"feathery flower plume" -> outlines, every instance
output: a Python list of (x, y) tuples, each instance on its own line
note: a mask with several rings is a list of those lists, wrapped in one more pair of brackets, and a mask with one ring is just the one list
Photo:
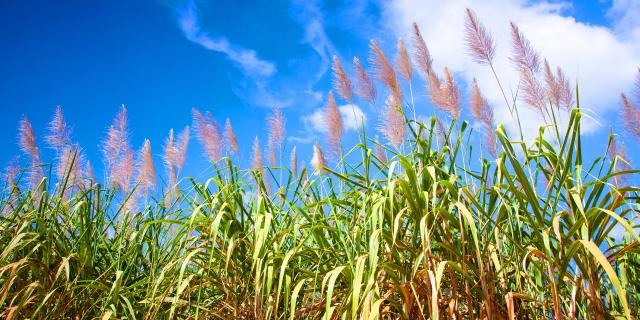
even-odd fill
[(277, 164), (277, 160), (274, 142), (272, 139), (269, 139), (268, 142), (268, 148), (267, 152), (268, 158), (268, 162), (271, 167), (275, 167)]
[(482, 94), (479, 87), (476, 79), (474, 78), (472, 82), (471, 107), (472, 115), (478, 120), (489, 127), (493, 127), (494, 117), (493, 110), (488, 104), (487, 100)]
[(439, 117), (435, 116), (435, 131), (438, 144), (440, 146), (444, 147), (445, 145), (449, 145), (449, 142), (447, 138), (447, 132), (442, 122)]
[(17, 204), (17, 200), (19, 196), (19, 191), (16, 179), (17, 176), (20, 171), (19, 156), (12, 159), (6, 167), (4, 176), (5, 180), (5, 186), (6, 190), (9, 190), (9, 193), (5, 199), (2, 209), (1, 215), (5, 217), (15, 210)]
[(93, 167), (92, 166), (90, 161), (88, 160), (87, 159), (85, 166), (85, 179), (87, 179), (88, 180), (86, 186), (87, 186), (91, 187), (95, 182), (96, 184), (96, 179)]
[(333, 74), (333, 86), (339, 95), (348, 102), (352, 102), (353, 88), (350, 80), (343, 68), (338, 57), (335, 54), (333, 57), (333, 64), (332, 68)]
[(207, 112), (204, 116), (196, 109), (194, 107), (192, 110), (194, 124), (192, 125), (196, 131), (196, 135), (210, 161), (214, 162), (218, 160), (221, 154), (223, 141), (217, 123), (211, 114)]
[(254, 140), (252, 154), (252, 168), (258, 170), (262, 172), (264, 167), (260, 145), (258, 137), (256, 136)]
[(341, 145), (344, 132), (343, 124), (341, 116), (339, 111), (332, 91), (329, 91), (327, 99), (327, 103), (325, 109), (325, 121), (327, 126), (328, 132), (328, 140), (330, 148), (331, 153), (337, 157), (339, 157), (341, 152), (342, 145)]
[(304, 160), (301, 163), (300, 169), (301, 175), (301, 180), (302, 184), (305, 184), (307, 182), (308, 178), (306, 167), (306, 164)]
[(16, 184), (16, 179), (20, 170), (19, 160), (19, 156), (17, 156), (10, 161), (5, 169), (5, 175), (4, 173), (5, 182), (7, 185), (12, 186)]
[(485, 126), (486, 134), (486, 148), (490, 151), (491, 155), (495, 157), (497, 153), (497, 149), (495, 136), (492, 131), (494, 127), (494, 115), (493, 110), (485, 98), (481, 93), (476, 79), (473, 79), (472, 87), (471, 102), (472, 115)]
[(429, 85), (431, 98), (434, 104), (442, 110), (449, 113), (456, 121), (459, 117), (460, 111), (460, 93), (456, 82), (453, 76), (447, 67), (444, 68), (444, 77), (443, 82), (439, 80), (434, 71), (429, 74), (430, 78)]
[(155, 167), (152, 155), (150, 143), (149, 139), (145, 139), (143, 146), (140, 151), (139, 157), (138, 174), (139, 188), (144, 192), (155, 189), (156, 185), (156, 176)]
[(413, 25), (414, 34), (413, 37), (413, 45), (414, 49), (413, 56), (418, 69), (422, 71), (426, 78), (429, 79), (428, 75), (432, 72), (432, 59), (429, 50), (416, 22), (414, 22)]
[(285, 137), (285, 133), (286, 119), (282, 113), (280, 107), (274, 107), (272, 114), (268, 118), (267, 123), (268, 121), (269, 133), (269, 139), (273, 144), (275, 148), (275, 146), (280, 147), (284, 143)]
[(19, 145), (22, 151), (29, 155), (33, 159), (37, 158), (39, 160), (40, 156), (39, 150), (36, 144), (35, 134), (32, 126), (27, 117), (24, 115), (20, 122), (19, 129)]
[(291, 153), (291, 169), (293, 177), (297, 177), (297, 157), (296, 146), (294, 146)]
[(177, 171), (181, 170), (186, 160), (186, 155), (190, 138), (190, 129), (187, 125), (181, 132), (178, 137), (178, 139), (175, 145), (175, 164)]
[(455, 80), (453, 76), (447, 67), (445, 67), (444, 72), (444, 82), (441, 91), (443, 95), (444, 101), (444, 106), (453, 117), (456, 121), (459, 117), (460, 111), (460, 94), (459, 89)]
[(20, 122), (19, 129), (19, 143), (20, 149), (30, 157), (31, 162), (31, 166), (28, 177), (29, 177), (30, 186), (33, 187), (37, 186), (44, 177), (43, 168), (42, 170), (41, 164), (40, 151), (36, 144), (35, 134), (31, 124), (26, 116), (23, 116)]
[(263, 183), (267, 192), (269, 192), (269, 188), (270, 189), (264, 166), (261, 149), (258, 137), (256, 136), (253, 144), (252, 157), (252, 168), (256, 170), (261, 174)]
[(518, 70), (525, 69), (535, 75), (540, 71), (540, 59), (538, 54), (529, 41), (521, 32), (517, 26), (511, 21), (511, 27), (513, 51), (511, 59), (515, 64)]
[(122, 162), (126, 152), (128, 149), (130, 152), (129, 139), (129, 134), (127, 126), (127, 111), (125, 105), (122, 105), (107, 133), (107, 138), (103, 143), (102, 150), (104, 157), (108, 183), (111, 184), (115, 178), (115, 172), (117, 168), (123, 166), (118, 162)]
[(401, 89), (398, 81), (396, 75), (395, 71), (387, 59), (384, 53), (375, 40), (371, 40), (370, 44), (370, 48), (372, 52), (372, 55), (370, 59), (370, 63), (372, 64), (375, 73), (378, 78), (390, 91), (393, 94), (396, 101), (402, 101)]
[[(612, 136), (610, 144), (607, 151), (607, 155), (610, 161), (615, 162), (614, 172), (619, 173), (617, 172), (627, 171), (632, 169), (632, 167), (626, 152), (626, 147), (623, 142), (619, 142), (613, 134), (612, 128), (610, 130), (610, 136)], [(626, 178), (628, 178), (628, 176), (621, 175), (614, 178), (614, 182), (616, 185), (621, 183)]]
[(545, 94), (544, 89), (530, 69), (526, 68), (521, 68), (521, 86), (523, 94), (521, 99), (530, 106), (534, 108), (539, 112), (540, 112), (542, 115), (546, 107), (545, 102)]
[(50, 147), (58, 152), (60, 152), (64, 146), (67, 146), (70, 142), (69, 134), (67, 124), (65, 120), (63, 115), (61, 106), (57, 105), (55, 110), (54, 115), (52, 119), (49, 124), (47, 137), (46, 135), (45, 139)]
[(353, 58), (354, 68), (356, 72), (355, 94), (362, 99), (374, 105), (377, 95), (377, 91), (373, 82), (362, 66), (360, 60), (356, 57)]
[(163, 161), (168, 179), (167, 194), (165, 200), (168, 207), (171, 204), (175, 195), (177, 186), (177, 180), (176, 165), (178, 156), (178, 152), (175, 141), (173, 129), (170, 129), (169, 134), (165, 142)]
[(239, 149), (238, 145), (238, 141), (229, 118), (227, 118), (225, 124), (225, 135), (227, 146), (228, 151), (232, 154), (238, 154)]
[(391, 93), (386, 100), (385, 105), (385, 109), (383, 112), (383, 120), (378, 130), (388, 139), (389, 143), (396, 147), (397, 147), (404, 141), (405, 129), (405, 123), (401, 111), (401, 104), (397, 102), (397, 101)]
[(59, 181), (63, 181), (68, 178), (67, 183), (70, 187), (76, 185), (79, 183), (82, 176), (81, 164), (83, 161), (83, 156), (79, 149), (77, 145), (73, 147), (68, 145), (62, 149), (62, 150), (58, 156), (58, 164), (56, 172), (56, 175)]
[(387, 163), (387, 158), (383, 148), (382, 147), (377, 134), (375, 137), (375, 154), (378, 159), (383, 163)]
[(566, 110), (570, 110), (573, 106), (574, 98), (573, 89), (569, 81), (560, 67), (557, 67), (556, 71), (556, 75), (555, 79), (559, 87), (559, 105)]
[(559, 106), (560, 94), (560, 90), (558, 82), (556, 80), (555, 75), (552, 70), (547, 59), (544, 59), (544, 74), (546, 89), (547, 94), (550, 99), (554, 105)]
[(124, 150), (122, 155), (122, 159), (117, 163), (113, 170), (113, 178), (114, 184), (126, 193), (130, 192), (129, 191), (130, 185), (133, 174), (135, 170), (135, 157), (134, 153), (128, 145)]
[(621, 94), (622, 106), (622, 119), (626, 129), (633, 135), (640, 140), (640, 126), (638, 125), (640, 122), (640, 109), (629, 100), (624, 93)]
[(313, 156), (311, 160), (311, 164), (313, 165), (316, 171), (320, 174), (324, 173), (325, 169), (326, 166), (327, 168), (327, 161), (321, 149), (316, 142), (313, 147)]
[(494, 59), (496, 46), (492, 36), (487, 30), (482, 23), (479, 22), (476, 15), (471, 9), (467, 8), (466, 11), (465, 32), (465, 39), (468, 51), (474, 61), (480, 64), (490, 65)]
[(402, 39), (399, 39), (397, 45), (397, 50), (396, 63), (399, 73), (408, 81), (412, 81), (412, 66), (410, 58), (407, 50)]
[(557, 67), (555, 75), (553, 72), (547, 60), (544, 58), (544, 71), (545, 83), (547, 95), (553, 104), (559, 108), (564, 108), (565, 110), (569, 110), (573, 104), (573, 90), (569, 82), (561, 68)]

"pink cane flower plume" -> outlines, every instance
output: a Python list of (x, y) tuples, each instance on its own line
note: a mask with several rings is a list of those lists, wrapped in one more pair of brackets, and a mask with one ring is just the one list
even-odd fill
[(557, 68), (555, 74), (552, 70), (546, 58), (544, 61), (544, 72), (545, 84), (547, 95), (553, 104), (559, 108), (563, 108), (569, 110), (573, 103), (573, 91), (569, 82), (564, 73), (560, 67)]
[(252, 167), (253, 169), (262, 170), (263, 166), (263, 162), (261, 150), (259, 140), (257, 136), (256, 136), (254, 140), (252, 154)]
[(16, 179), (20, 170), (19, 160), (19, 156), (17, 156), (10, 161), (5, 169), (5, 173), (4, 175), (6, 184), (13, 187), (16, 183)]
[(545, 102), (545, 94), (544, 89), (530, 69), (526, 68), (521, 68), (521, 76), (522, 100), (527, 104), (535, 109), (540, 113), (543, 114), (546, 107)]
[(453, 76), (447, 67), (444, 68), (444, 77), (443, 82), (439, 80), (434, 72), (430, 72), (430, 82), (429, 80), (431, 98), (434, 104), (442, 110), (450, 114), (453, 118), (457, 120), (460, 114), (460, 93), (456, 82)]
[(399, 72), (407, 81), (412, 81), (412, 66), (410, 57), (402, 39), (399, 39), (397, 45), (397, 55), (395, 59), (396, 64)]
[(316, 171), (320, 174), (324, 173), (325, 169), (326, 168), (328, 164), (326, 159), (322, 150), (318, 145), (316, 142), (313, 147), (313, 156), (311, 160), (311, 163), (314, 167)]
[(129, 139), (129, 134), (127, 126), (127, 111), (125, 105), (122, 105), (107, 133), (107, 139), (103, 142), (102, 151), (104, 156), (107, 175), (107, 180), (110, 184), (115, 178), (116, 173), (114, 171), (122, 169), (124, 166), (121, 162), (125, 161), (123, 159), (127, 150), (130, 152)]
[(473, 79), (471, 98), (471, 107), (472, 115), (485, 126), (486, 134), (486, 147), (495, 158), (497, 153), (497, 149), (495, 136), (492, 131), (495, 125), (494, 122), (494, 115), (493, 110), (480, 90), (476, 79)]
[(11, 160), (5, 170), (5, 186), (6, 190), (10, 190), (7, 198), (5, 198), (4, 205), (2, 208), (2, 216), (6, 216), (5, 217), (15, 210), (17, 206), (17, 200), (19, 196), (19, 191), (18, 186), (16, 180), (18, 173), (20, 172), (19, 157), (15, 157), (15, 158)]
[(445, 145), (449, 145), (449, 142), (447, 138), (447, 132), (442, 122), (439, 117), (435, 116), (435, 132), (438, 144), (440, 147), (444, 147)]
[(368, 102), (374, 105), (377, 95), (377, 91), (373, 82), (362, 66), (360, 60), (356, 57), (353, 58), (354, 67), (356, 74), (355, 90), (355, 94), (363, 100)]
[(413, 41), (414, 53), (413, 51), (414, 60), (418, 69), (422, 71), (425, 76), (425, 78), (429, 79), (428, 75), (432, 72), (432, 59), (429, 50), (416, 22), (414, 22), (413, 25), (414, 34), (413, 35)]
[(176, 143), (175, 144), (175, 164), (177, 171), (181, 170), (186, 160), (186, 156), (190, 138), (190, 130), (189, 126), (186, 126), (179, 135)]
[(231, 119), (227, 118), (225, 124), (225, 134), (226, 142), (228, 150), (231, 154), (238, 154), (239, 149), (238, 145), (238, 141), (237, 139), (230, 120)]
[[(615, 166), (614, 171), (616, 173), (625, 171), (632, 170), (632, 167), (626, 152), (626, 148), (623, 142), (619, 142), (613, 134), (612, 128), (610, 130), (611, 141), (607, 151), (607, 155), (611, 162), (615, 162)], [(614, 178), (614, 183), (617, 185), (629, 177), (626, 177), (623, 175)]]
[(122, 158), (116, 165), (113, 171), (113, 180), (115, 185), (126, 193), (129, 192), (131, 180), (133, 176), (135, 169), (135, 157), (134, 152), (129, 148), (131, 147), (126, 147), (123, 152)]
[(401, 104), (396, 101), (394, 95), (389, 95), (385, 103), (385, 108), (383, 112), (383, 117), (382, 122), (379, 127), (379, 131), (386, 137), (390, 144), (397, 147), (404, 141), (405, 129), (405, 124), (401, 110)]
[(193, 126), (196, 131), (196, 136), (204, 149), (206, 154), (210, 161), (214, 162), (218, 160), (221, 154), (223, 141), (217, 123), (211, 114), (207, 112), (204, 116), (196, 109), (192, 109), (194, 124)]
[(268, 162), (271, 167), (275, 167), (277, 164), (277, 160), (274, 142), (272, 139), (269, 139), (268, 142), (268, 148), (267, 152), (268, 158)]
[(621, 116), (626, 129), (634, 136), (640, 140), (640, 126), (638, 125), (640, 122), (640, 109), (629, 100), (624, 93), (621, 94), (622, 104), (622, 112)]
[(163, 161), (168, 179), (167, 190), (167, 194), (165, 200), (168, 207), (172, 203), (174, 195), (175, 195), (177, 186), (177, 175), (176, 168), (178, 153), (175, 142), (174, 133), (173, 129), (170, 129), (169, 134), (165, 142)]
[(301, 163), (300, 167), (301, 177), (301, 183), (304, 184), (307, 182), (308, 178), (306, 167), (306, 164), (304, 160)]
[(39, 160), (40, 156), (39, 150), (36, 144), (35, 134), (32, 126), (26, 116), (24, 116), (20, 122), (19, 131), (19, 145), (22, 151), (28, 155), (33, 159), (37, 158)]
[(488, 128), (492, 128), (494, 125), (494, 116), (493, 109), (489, 105), (486, 99), (482, 94), (479, 87), (476, 79), (473, 79), (472, 87), (471, 102), (472, 115), (478, 120), (488, 127)]
[(333, 74), (333, 86), (339, 95), (348, 102), (352, 102), (353, 94), (353, 88), (350, 80), (343, 68), (338, 57), (335, 54), (333, 57), (333, 64), (332, 68)]
[(332, 91), (329, 91), (327, 99), (327, 103), (325, 109), (325, 121), (327, 126), (328, 132), (328, 140), (330, 151), (334, 156), (339, 157), (341, 152), (342, 144), (342, 139), (344, 132), (343, 124), (341, 116), (339, 111)]
[(451, 114), (453, 118), (457, 120), (459, 118), (460, 110), (460, 94), (459, 89), (455, 80), (453, 76), (447, 67), (445, 67), (444, 72), (444, 82), (441, 88), (443, 94), (444, 102), (444, 108)]
[(547, 59), (544, 59), (544, 76), (546, 89), (548, 97), (552, 101), (553, 105), (559, 106), (560, 94), (560, 89), (558, 84), (556, 81), (555, 75), (552, 70)]
[(31, 124), (25, 115), (23, 116), (19, 126), (19, 143), (20, 149), (30, 157), (31, 163), (31, 168), (29, 172), (29, 181), (32, 188), (38, 185), (44, 177), (43, 168), (42, 170), (41, 164), (40, 151), (36, 144), (35, 134)]
[(559, 87), (559, 105), (566, 110), (570, 110), (572, 108), (574, 101), (574, 96), (573, 89), (569, 81), (560, 67), (557, 67), (556, 72), (556, 82)]
[(253, 144), (252, 151), (252, 168), (260, 173), (263, 182), (268, 193), (269, 187), (268, 180), (265, 173), (264, 164), (260, 145), (258, 137), (256, 136)]
[(538, 54), (529, 41), (521, 32), (517, 26), (512, 21), (511, 26), (513, 53), (511, 59), (516, 66), (517, 70), (526, 69), (534, 75), (540, 71), (540, 59)]
[(268, 117), (269, 139), (273, 144), (274, 146), (279, 147), (284, 143), (285, 137), (285, 133), (286, 119), (282, 113), (280, 108), (276, 106), (273, 110), (272, 114)]
[(80, 181), (82, 174), (81, 164), (84, 160), (84, 157), (78, 146), (74, 146), (66, 145), (62, 150), (58, 156), (58, 164), (56, 172), (56, 175), (59, 181), (62, 182), (67, 178), (67, 185), (72, 186), (77, 185)]
[(470, 55), (477, 63), (482, 64), (490, 65), (494, 59), (496, 46), (492, 36), (487, 30), (482, 23), (479, 22), (475, 14), (471, 9), (467, 8), (466, 10), (465, 33), (465, 37), (466, 45)]
[(291, 169), (293, 177), (297, 177), (297, 157), (296, 146), (294, 146), (291, 153)]
[(375, 40), (371, 40), (370, 44), (370, 48), (372, 52), (372, 55), (370, 59), (370, 62), (374, 69), (375, 73), (378, 78), (390, 91), (393, 94), (396, 101), (402, 101), (402, 96), (400, 86), (398, 81), (396, 75), (395, 71), (387, 59), (384, 53)]
[(155, 189), (157, 180), (156, 179), (156, 174), (155, 167), (151, 150), (150, 140), (145, 139), (143, 146), (140, 151), (139, 154), (138, 175), (139, 187), (143, 192), (149, 191)]
[(95, 173), (90, 161), (88, 160), (87, 159), (85, 166), (85, 179), (88, 180), (86, 186), (90, 187), (94, 185), (92, 184), (95, 184), (97, 180), (96, 181)]
[(59, 152), (66, 146), (70, 144), (69, 130), (66, 122), (63, 115), (61, 106), (58, 105), (55, 110), (54, 115), (52, 119), (49, 124), (48, 133), (45, 139), (49, 146), (58, 152)]
[(375, 137), (375, 154), (379, 161), (386, 164), (388, 160), (387, 159), (384, 149), (383, 149), (378, 136), (377, 134)]

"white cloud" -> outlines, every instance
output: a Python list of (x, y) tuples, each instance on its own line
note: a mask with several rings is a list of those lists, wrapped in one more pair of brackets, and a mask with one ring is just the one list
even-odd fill
[(260, 59), (254, 50), (246, 49), (231, 43), (224, 37), (214, 37), (205, 32), (201, 31), (198, 19), (197, 9), (193, 1), (189, 1), (185, 7), (179, 10), (179, 25), (185, 36), (189, 40), (200, 45), (209, 50), (219, 52), (224, 54), (240, 68), (246, 76), (253, 78), (258, 78), (269, 77), (275, 74), (276, 70), (276, 66), (271, 62)]
[(620, 36), (629, 40), (636, 41), (640, 40), (640, 2), (636, 0), (614, 0), (610, 9), (608, 10), (607, 15), (614, 23), (614, 31)]
[[(366, 124), (367, 117), (362, 110), (355, 104), (346, 104), (338, 107), (343, 123), (344, 130), (347, 131), (351, 130), (356, 131), (364, 124)], [(324, 109), (321, 108), (309, 115), (302, 117), (303, 122), (308, 129), (318, 133), (326, 134), (328, 132), (328, 128), (325, 119)]]
[[(619, 106), (618, 93), (631, 87), (637, 68), (640, 64), (640, 43), (628, 35), (624, 36), (614, 30), (605, 27), (582, 23), (567, 15), (569, 6), (565, 3), (550, 3), (544, 2), (533, 4), (524, 0), (496, 0), (476, 1), (466, 0), (448, 1), (396, 0), (383, 5), (384, 24), (398, 36), (406, 39), (410, 38), (412, 21), (416, 21), (421, 29), (433, 56), (435, 68), (440, 71), (446, 65), (459, 76), (468, 82), (474, 77), (478, 78), (482, 90), (496, 109), (497, 122), (510, 123), (510, 117), (506, 109), (504, 100), (490, 70), (486, 67), (474, 64), (467, 54), (464, 44), (464, 11), (466, 7), (472, 8), (480, 19), (493, 34), (497, 42), (496, 70), (509, 95), (517, 90), (518, 76), (508, 58), (511, 52), (509, 21), (514, 21), (540, 54), (548, 58), (551, 64), (561, 66), (572, 80), (579, 82), (581, 106), (595, 113), (597, 118), (601, 118)], [(519, 107), (525, 132), (535, 132), (540, 121), (535, 112), (529, 108)], [(588, 120), (582, 125), (583, 132), (595, 131), (599, 126), (597, 122)], [(621, 8), (639, 7), (634, 0), (618, 0)]]

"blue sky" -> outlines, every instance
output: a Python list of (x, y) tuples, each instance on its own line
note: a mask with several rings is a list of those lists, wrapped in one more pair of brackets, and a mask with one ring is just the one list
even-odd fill
[[(45, 128), (57, 104), (61, 105), (68, 121), (73, 127), (73, 139), (81, 145), (98, 172), (102, 171), (99, 145), (120, 105), (127, 104), (134, 148), (139, 148), (145, 138), (150, 138), (159, 168), (161, 149), (169, 129), (180, 130), (191, 123), (191, 108), (209, 111), (222, 123), (227, 116), (231, 119), (238, 134), (242, 164), (247, 167), (253, 138), (257, 135), (266, 140), (265, 117), (275, 105), (282, 107), (287, 118), (288, 148), (297, 144), (301, 159), (309, 161), (313, 142), (324, 143), (323, 126), (318, 116), (330, 85), (330, 56), (339, 55), (349, 72), (353, 55), (367, 61), (369, 39), (377, 39), (392, 58), (397, 37), (408, 39), (410, 25), (414, 20), (420, 24), (433, 55), (436, 68), (450, 66), (461, 84), (464, 97), (471, 77), (478, 77), (491, 103), (501, 103), (484, 69), (473, 64), (460, 48), (463, 8), (470, 6), (498, 39), (498, 54), (506, 60), (510, 51), (505, 33), (510, 19), (518, 23), (540, 53), (564, 68), (572, 81), (579, 81), (586, 105), (596, 120), (585, 125), (586, 134), (599, 147), (603, 145), (610, 124), (617, 132), (622, 130), (617, 117), (618, 96), (621, 91), (630, 91), (636, 68), (640, 65), (640, 29), (640, 6), (631, 0), (558, 2), (504, 1), (428, 1), (422, 0), (374, 1), (259, 1), (249, 4), (236, 1), (163, 1), (157, 0), (63, 1), (3, 1), (0, 5), (0, 37), (4, 40), (0, 55), (0, 107), (4, 111), (0, 123), (0, 165), (5, 165), (18, 154), (16, 131), (19, 119), (25, 114), (32, 122), (45, 159), (52, 159), (44, 143)], [(192, 139), (187, 159), (185, 174), (195, 175), (207, 165), (201, 147)], [(421, 79), (415, 83), (419, 115), (432, 114)], [(376, 108), (355, 102), (366, 116), (369, 133), (373, 134), (378, 121)], [(634, 140), (625, 136), (632, 160), (640, 161)], [(345, 145), (350, 146), (356, 139), (355, 130), (348, 130)], [(497, 67), (511, 81), (508, 62)], [(500, 110), (496, 109), (498, 121), (509, 121)], [(378, 99), (378, 105), (384, 102), (383, 92)]]

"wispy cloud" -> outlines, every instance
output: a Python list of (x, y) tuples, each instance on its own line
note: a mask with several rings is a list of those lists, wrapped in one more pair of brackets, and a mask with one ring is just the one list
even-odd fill
[(291, 16), (304, 28), (304, 36), (301, 43), (307, 44), (317, 53), (321, 60), (321, 64), (316, 75), (317, 79), (323, 76), (327, 71), (330, 64), (330, 58), (332, 54), (336, 52), (334, 46), (328, 37), (325, 30), (323, 13), (318, 2), (311, 0), (293, 0), (290, 2), (291, 6)]
[[(571, 15), (571, 4), (564, 2), (533, 2), (524, 0), (446, 1), (396, 0), (384, 4), (383, 11), (384, 23), (390, 29), (395, 31), (395, 36), (409, 38), (412, 22), (416, 21), (422, 30), (433, 56), (435, 68), (440, 71), (446, 65), (469, 84), (475, 76), (483, 91), (496, 110), (497, 123), (511, 123), (499, 90), (490, 70), (473, 63), (464, 49), (464, 11), (467, 6), (474, 9), (482, 21), (494, 35), (498, 45), (496, 61), (496, 68), (506, 86), (508, 94), (517, 92), (518, 74), (509, 60), (511, 49), (509, 26), (510, 20), (516, 22), (538, 51), (549, 59), (550, 63), (561, 66), (572, 80), (579, 82), (581, 106), (601, 118), (612, 113), (619, 106), (618, 96), (620, 91), (629, 89), (640, 61), (640, 44), (632, 31), (639, 29), (633, 17), (640, 12), (640, 5), (634, 0), (616, 0), (610, 14), (616, 29), (576, 21)], [(541, 121), (533, 110), (520, 107), (522, 119), (539, 119), (525, 122), (525, 130), (535, 132)], [(587, 119), (583, 124), (583, 131), (595, 131), (600, 127), (599, 123)]]
[(193, 1), (188, 1), (185, 6), (178, 9), (179, 23), (181, 29), (187, 39), (202, 46), (207, 49), (225, 54), (236, 66), (238, 66), (245, 75), (252, 78), (263, 78), (273, 76), (277, 71), (274, 63), (260, 59), (254, 50), (244, 48), (234, 44), (224, 37), (220, 36), (213, 36), (201, 30), (198, 18), (197, 8)]

